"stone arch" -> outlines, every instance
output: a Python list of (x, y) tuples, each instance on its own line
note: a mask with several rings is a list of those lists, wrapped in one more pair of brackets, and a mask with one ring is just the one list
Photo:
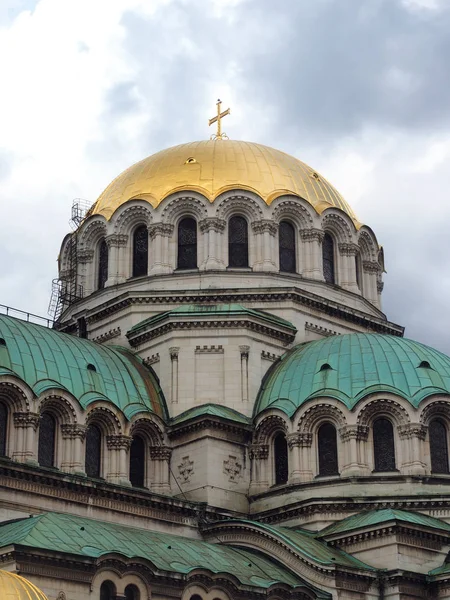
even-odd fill
[(161, 221), (176, 226), (179, 220), (186, 217), (194, 217), (198, 222), (200, 221), (208, 216), (208, 203), (207, 199), (200, 195), (185, 196), (187, 195), (179, 193), (170, 196), (165, 202), (167, 202), (161, 212)]
[(63, 241), (61, 245), (59, 256), (59, 272), (60, 276), (66, 272), (67, 272), (70, 267), (70, 260), (71, 250), (73, 245), (76, 241), (75, 236), (77, 235), (74, 233), (70, 233), (65, 236)]
[(275, 415), (271, 414), (263, 418), (256, 428), (254, 436), (254, 443), (261, 444), (268, 444), (277, 433), (281, 432), (287, 435), (289, 428), (287, 421), (287, 417), (283, 417), (279, 415)]
[(407, 410), (397, 401), (390, 399), (383, 399), (382, 398), (372, 400), (361, 407), (357, 415), (357, 424), (364, 427), (370, 427), (375, 419), (381, 417), (390, 417), (393, 421), (395, 425), (400, 426), (410, 423), (410, 418)]
[(28, 392), (15, 382), (13, 377), (5, 377), (0, 382), (0, 400), (4, 402), (8, 406), (11, 411), (28, 412), (32, 401), (32, 395), (31, 391)]
[(87, 222), (83, 223), (78, 231), (78, 239), (80, 246), (83, 250), (94, 250), (99, 241), (107, 236), (108, 230), (107, 222), (104, 217), (95, 215), (88, 220)]
[(279, 223), (283, 220), (291, 221), (300, 230), (313, 228), (314, 223), (312, 213), (300, 201), (294, 197), (280, 197), (272, 203), (271, 207), (273, 220)]
[(420, 423), (426, 426), (428, 426), (431, 420), (435, 418), (442, 418), (450, 426), (450, 404), (448, 400), (444, 399), (430, 401), (428, 405), (423, 408), (420, 414), (419, 419)]
[(165, 445), (164, 434), (161, 428), (151, 417), (145, 416), (138, 417), (130, 424), (128, 436), (132, 437), (135, 435), (140, 435), (145, 438), (145, 439), (150, 446), (161, 446)]
[(349, 218), (334, 209), (327, 209), (322, 216), (321, 223), (323, 231), (330, 233), (334, 238), (337, 244), (342, 243), (352, 243), (354, 232), (354, 227)]
[(358, 245), (360, 249), (361, 259), (364, 261), (378, 261), (378, 245), (376, 239), (374, 235), (369, 228), (364, 227), (360, 231), (358, 235)]
[(336, 428), (337, 432), (341, 428), (347, 426), (347, 420), (343, 411), (335, 405), (326, 403), (321, 403), (319, 404), (315, 404), (309, 407), (300, 418), (298, 424), (298, 431), (301, 433), (309, 434), (317, 431), (321, 424), (328, 422), (332, 423)]
[(223, 220), (228, 221), (231, 216), (236, 215), (241, 215), (246, 217), (250, 223), (264, 219), (264, 214), (265, 204), (261, 198), (255, 194), (250, 193), (240, 194), (232, 193), (228, 192), (218, 197), (215, 202), (216, 210), (216, 217)]
[(46, 394), (38, 399), (38, 411), (40, 414), (45, 411), (51, 412), (57, 419), (61, 425), (64, 424), (77, 423), (79, 419), (78, 416), (79, 414), (74, 405), (76, 403), (57, 390)]
[(133, 200), (122, 206), (113, 216), (111, 220), (114, 226), (114, 232), (118, 234), (127, 235), (131, 236), (134, 229), (140, 225), (144, 225), (148, 228), (152, 222), (153, 217), (149, 203), (141, 200)]
[(115, 412), (108, 407), (101, 404), (94, 403), (87, 411), (85, 424), (87, 426), (95, 424), (100, 427), (104, 435), (116, 435), (122, 433), (122, 421)]

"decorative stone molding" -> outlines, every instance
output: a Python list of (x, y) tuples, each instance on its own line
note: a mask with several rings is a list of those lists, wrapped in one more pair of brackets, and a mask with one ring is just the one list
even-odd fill
[(431, 403), (425, 407), (422, 411), (420, 415), (420, 423), (428, 426), (433, 417), (444, 417), (444, 419), (450, 422), (450, 403), (446, 400), (439, 400)]
[(108, 248), (114, 247), (118, 248), (122, 247), (126, 247), (128, 243), (128, 235), (114, 233), (107, 236), (106, 236), (105, 240), (108, 246)]
[(124, 435), (106, 435), (107, 448), (110, 450), (116, 449), (115, 450), (123, 449), (128, 451), (131, 445), (132, 441), (132, 437)]
[(246, 345), (240, 345), (239, 347), (241, 358), (249, 359), (248, 358), (249, 356), (250, 346)]
[(58, 595), (56, 600), (66, 600), (66, 596), (64, 592), (62, 591), (60, 591)]
[(288, 219), (297, 223), (300, 228), (307, 228), (313, 226), (313, 220), (311, 215), (307, 208), (303, 206), (300, 202), (294, 199), (285, 199), (278, 202), (272, 214), (272, 218), (279, 223), (281, 220)]
[(156, 363), (160, 362), (160, 357), (159, 353), (155, 353), (149, 357), (147, 357), (143, 359), (143, 363), (148, 366), (150, 366)]
[[(77, 259), (78, 263), (85, 264), (87, 264), (93, 262), (94, 258), (94, 254), (95, 254), (93, 249), (83, 249), (77, 251)], [(63, 279), (63, 275), (61, 271), (60, 277)]]
[(295, 433), (289, 433), (287, 436), (287, 443), (289, 448), (299, 447), (303, 447), (301, 436), (303, 435), (297, 432), (293, 432)]
[(169, 349), (169, 353), (171, 361), (178, 361), (180, 347), (170, 347)]
[(355, 439), (358, 441), (367, 441), (369, 431), (369, 427), (360, 425), (347, 425), (339, 429), (340, 439), (345, 442), (351, 439)]
[(404, 439), (417, 438), (421, 440), (425, 440), (428, 428), (422, 424), (418, 423), (409, 423), (405, 425), (401, 425), (397, 428), (400, 438)]
[(228, 482), (236, 482), (240, 478), (242, 470), (242, 464), (238, 462), (236, 456), (229, 455), (228, 459), (223, 461), (223, 470), (224, 474), (228, 476)]
[(216, 217), (209, 217), (204, 219), (199, 222), (199, 227), (201, 232), (204, 232), (212, 230), (216, 232), (220, 233), (224, 231), (226, 227), (226, 222), (224, 219), (220, 219)]
[(120, 212), (119, 216), (115, 220), (114, 226), (115, 228), (115, 232), (121, 234), (127, 234), (133, 226), (143, 225), (148, 226), (152, 218), (151, 210), (145, 206), (137, 204), (135, 205), (128, 206)]
[(178, 470), (181, 477), (184, 483), (189, 483), (192, 475), (194, 475), (194, 462), (189, 459), (189, 455), (182, 458), (182, 462), (178, 466)]
[(320, 422), (329, 421), (334, 424), (338, 428), (343, 428), (346, 424), (346, 419), (344, 414), (338, 407), (328, 404), (323, 403), (314, 405), (307, 409), (300, 419), (298, 429), (301, 432), (311, 432)]
[(148, 229), (149, 235), (152, 240), (158, 235), (165, 237), (169, 237), (173, 234), (174, 230), (174, 225), (172, 224), (158, 222), (160, 223), (155, 223), (149, 226)]
[(249, 454), (251, 459), (262, 460), (267, 459), (269, 454), (269, 446), (266, 444), (252, 444), (249, 450)]
[(91, 220), (85, 224), (82, 224), (79, 230), (78, 238), (80, 245), (83, 249), (89, 249), (93, 247), (100, 239), (106, 236), (107, 232), (107, 227), (104, 218), (99, 217)]
[(232, 195), (234, 196), (229, 196), (218, 202), (216, 216), (220, 219), (226, 220), (233, 214), (237, 214), (241, 213), (247, 216), (251, 221), (255, 219), (263, 219), (264, 214), (259, 202), (250, 196), (238, 195)]
[(224, 354), (224, 350), (222, 345), (218, 345), (218, 346), (213, 345), (209, 346), (205, 345), (203, 346), (196, 346), (195, 350), (195, 354)]
[(266, 232), (273, 236), (275, 236), (278, 230), (278, 225), (271, 220), (265, 219), (260, 220), (252, 222), (252, 229), (256, 234), (260, 234)]
[(317, 229), (314, 228), (310, 229), (302, 229), (300, 232), (300, 236), (303, 242), (310, 242), (314, 241), (320, 243), (322, 243), (324, 236), (324, 231)]
[(298, 435), (298, 445), (303, 448), (308, 448), (312, 446), (313, 438), (313, 434), (309, 432), (300, 432)]
[(378, 280), (377, 283), (377, 291), (380, 295), (383, 291), (384, 287), (384, 282), (380, 280)]
[(369, 261), (365, 260), (367, 261), (363, 261), (362, 266), (364, 272), (369, 273), (378, 273), (380, 270), (380, 266), (378, 262), (374, 261)]
[(120, 336), (121, 332), (121, 327), (116, 327), (118, 328), (110, 329), (109, 331), (102, 334), (91, 339), (95, 342), (100, 343), (100, 344)]
[(405, 425), (410, 422), (409, 416), (405, 408), (404, 408), (396, 401), (384, 399), (376, 399), (365, 405), (360, 411), (357, 417), (357, 422), (359, 425), (370, 426), (375, 417), (388, 415), (392, 416), (398, 425)]
[(360, 249), (356, 244), (344, 242), (342, 242), (338, 244), (339, 251), (341, 255), (346, 256), (355, 256), (359, 254), (360, 250)]
[(335, 234), (338, 242), (350, 242), (353, 236), (352, 234), (353, 224), (350, 226), (350, 217), (345, 218), (342, 214), (338, 214), (335, 212), (326, 212), (322, 219), (322, 224), (324, 231), (329, 231)]
[(341, 333), (312, 323), (306, 322), (305, 323), (305, 331), (310, 331), (318, 334), (325, 337), (333, 336), (337, 335), (341, 335)]
[(62, 439), (79, 439), (84, 440), (86, 433), (87, 426), (76, 423), (67, 423), (61, 425)]
[(40, 415), (36, 413), (26, 412), (14, 412), (13, 416), (14, 422), (14, 426), (17, 428), (27, 428), (31, 426), (35, 430), (37, 430), (39, 423)]
[(172, 449), (166, 446), (150, 446), (149, 449), (150, 458), (153, 460), (159, 460), (163, 461), (166, 460), (170, 460), (172, 453)]
[(267, 360), (273, 362), (277, 361), (279, 359), (279, 355), (276, 355), (278, 354), (267, 352), (269, 351), (262, 350), (261, 353), (261, 358), (265, 360)]
[(211, 204), (203, 197), (186, 196), (182, 194), (174, 194), (168, 204), (164, 208), (161, 213), (161, 221), (164, 223), (174, 224), (178, 217), (194, 217), (198, 221), (208, 217), (208, 212), (207, 205)]
[(359, 234), (358, 243), (361, 250), (361, 255), (364, 260), (374, 261), (377, 259), (378, 247), (378, 243), (369, 232), (362, 229)]
[(266, 443), (274, 433), (278, 431), (286, 433), (288, 429), (286, 421), (279, 415), (269, 415), (262, 420), (257, 427), (255, 433), (255, 440), (259, 443), (263, 442)]

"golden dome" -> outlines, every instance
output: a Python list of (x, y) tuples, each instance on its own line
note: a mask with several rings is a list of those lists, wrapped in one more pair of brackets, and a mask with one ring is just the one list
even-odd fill
[(190, 190), (200, 192), (212, 202), (223, 192), (233, 189), (241, 189), (257, 193), (268, 205), (279, 196), (287, 194), (297, 195), (308, 201), (319, 214), (328, 207), (333, 206), (343, 210), (357, 223), (355, 214), (337, 190), (324, 178), (303, 162), (281, 151), (259, 144), (233, 140), (208, 140), (179, 145), (158, 152), (133, 165), (118, 176), (104, 191), (88, 213), (99, 214), (109, 219), (115, 210), (130, 199), (142, 199), (147, 201), (155, 208), (168, 196), (174, 192)]
[(26, 579), (18, 575), (6, 571), (0, 570), (0, 598), (3, 600), (49, 600), (39, 589)]

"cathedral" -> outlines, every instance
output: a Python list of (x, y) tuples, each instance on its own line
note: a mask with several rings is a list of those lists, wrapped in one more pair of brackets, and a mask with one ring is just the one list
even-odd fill
[(397, 600), (450, 598), (450, 357), (404, 336), (404, 327), (390, 321), (382, 310), (384, 254), (373, 229), (360, 221), (342, 195), (319, 172), (284, 152), (258, 144), (227, 139), (220, 128), (222, 114), (218, 103), (217, 134), (211, 140), (181, 144), (149, 156), (118, 175), (91, 206), (73, 205), (73, 231), (62, 240), (53, 298), (54, 322), (46, 326), (6, 314), (0, 314), (0, 599), (11, 600)]

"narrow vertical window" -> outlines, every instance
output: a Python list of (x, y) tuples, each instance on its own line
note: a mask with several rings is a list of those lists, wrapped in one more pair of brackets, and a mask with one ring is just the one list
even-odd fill
[(191, 218), (186, 218), (181, 220), (178, 226), (178, 258), (177, 265), (178, 269), (193, 269), (197, 267), (197, 225), (195, 219)]
[(90, 425), (87, 429), (86, 433), (85, 448), (85, 468), (87, 476), (92, 477), (100, 477), (101, 474), (102, 436), (101, 432), (98, 426), (94, 425)]
[(7, 439), (8, 417), (8, 411), (6, 405), (0, 402), (0, 456), (6, 456), (7, 448)]
[(374, 422), (373, 427), (374, 466), (376, 471), (385, 472), (396, 471), (395, 450), (394, 435), (392, 423), (387, 418), (379, 418)]
[(248, 225), (246, 219), (240, 216), (234, 216), (230, 218), (228, 225), (229, 267), (248, 267)]
[(130, 481), (132, 486), (137, 487), (143, 487), (145, 480), (145, 441), (139, 436), (134, 436), (131, 444), (130, 453)]
[(134, 231), (133, 238), (133, 261), (132, 276), (137, 277), (147, 275), (148, 271), (148, 231), (146, 226), (140, 226)]
[(329, 233), (325, 233), (322, 243), (323, 272), (324, 278), (327, 283), (335, 284), (335, 268), (334, 247), (334, 243), (333, 239)]
[(49, 467), (54, 467), (56, 432), (56, 419), (49, 413), (45, 412), (41, 414), (39, 423), (38, 446), (38, 461), (40, 466)]
[(440, 419), (436, 419), (430, 422), (429, 429), (430, 457), (431, 457), (431, 471), (434, 473), (448, 474), (449, 472), (448, 434), (447, 427)]
[(288, 450), (287, 446), (286, 437), (283, 433), (280, 433), (275, 436), (274, 441), (274, 452), (275, 474), (275, 485), (283, 484), (287, 483), (288, 479)]
[(103, 582), (100, 588), (100, 600), (114, 600), (116, 595), (116, 589), (113, 583), (109, 581), (104, 581), (106, 582)]
[(359, 254), (355, 254), (355, 267), (356, 279), (357, 287), (358, 287), (361, 292), (362, 290), (362, 275), (361, 262), (361, 258)]
[(285, 221), (282, 221), (279, 226), (279, 257), (280, 271), (295, 273), (296, 271), (296, 249), (295, 230), (292, 224)]
[(103, 238), (99, 245), (98, 256), (98, 289), (104, 289), (105, 285), (108, 278), (108, 247), (106, 242)]
[(319, 468), (319, 475), (324, 476), (339, 475), (336, 428), (330, 423), (325, 423), (318, 429), (318, 446)]
[(125, 600), (140, 600), (140, 595), (139, 590), (136, 585), (130, 584), (125, 588)]

